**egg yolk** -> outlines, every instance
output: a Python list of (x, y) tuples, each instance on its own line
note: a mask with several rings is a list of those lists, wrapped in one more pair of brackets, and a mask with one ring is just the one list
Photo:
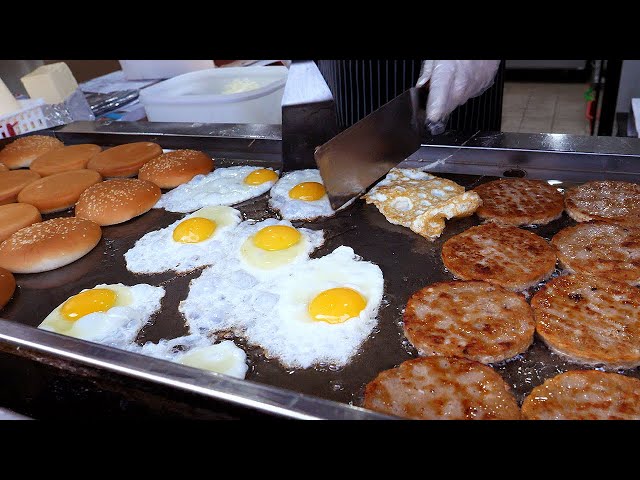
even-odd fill
[(201, 217), (193, 217), (182, 222), (174, 229), (173, 234), (174, 241), (182, 243), (196, 243), (204, 241), (212, 236), (217, 226), (215, 222), (209, 219)]
[(97, 288), (82, 292), (68, 299), (62, 306), (60, 311), (62, 316), (67, 320), (71, 321), (75, 321), (91, 313), (107, 311), (114, 306), (118, 295), (113, 290), (101, 288)]
[(275, 181), (279, 178), (275, 171), (268, 169), (260, 169), (252, 172), (244, 178), (244, 183), (250, 185), (259, 185), (271, 181)]
[(289, 192), (289, 197), (295, 199), (306, 201), (314, 201), (318, 200), (324, 196), (326, 192), (324, 187), (321, 183), (315, 182), (304, 182), (299, 184), (292, 188)]
[(296, 244), (300, 241), (301, 235), (299, 231), (292, 227), (284, 225), (276, 225), (274, 226), (270, 226), (260, 229), (253, 237), (253, 242), (255, 246), (264, 250), (271, 251), (285, 250)]
[(366, 305), (366, 300), (356, 291), (352, 289), (343, 287), (326, 290), (320, 293), (309, 303), (308, 308), (309, 313), (314, 320), (319, 321), (323, 321), (332, 324), (342, 323), (353, 317), (357, 317)]

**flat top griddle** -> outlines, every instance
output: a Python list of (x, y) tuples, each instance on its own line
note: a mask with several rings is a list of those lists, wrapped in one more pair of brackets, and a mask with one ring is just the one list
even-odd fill
[[(297, 226), (325, 230), (325, 244), (311, 256), (320, 258), (342, 245), (350, 246), (360, 256), (379, 265), (384, 275), (384, 297), (378, 316), (378, 325), (349, 364), (343, 368), (321, 365), (305, 370), (292, 370), (282, 367), (277, 360), (265, 358), (259, 346), (249, 345), (241, 338), (233, 338), (247, 353), (250, 366), (244, 386), (224, 376), (210, 374), (159, 360), (139, 361), (142, 369), (151, 368), (157, 380), (177, 374), (193, 384), (202, 384), (202, 378), (218, 379), (205, 387), (219, 391), (243, 389), (239, 396), (256, 404), (273, 401), (286, 409), (295, 410), (294, 403), (306, 399), (310, 403), (304, 407), (322, 418), (376, 418), (358, 409), (341, 411), (339, 405), (332, 411), (327, 403), (314, 403), (314, 399), (324, 399), (354, 406), (360, 406), (365, 385), (379, 373), (417, 355), (402, 333), (402, 312), (410, 295), (426, 285), (455, 278), (443, 266), (440, 254), (442, 245), (446, 240), (480, 222), (477, 216), (448, 220), (442, 236), (432, 243), (404, 227), (390, 224), (375, 207), (359, 200), (350, 207), (329, 218), (311, 222), (293, 222)], [(145, 233), (165, 227), (185, 215), (154, 209), (146, 214), (123, 224), (103, 228), (103, 238), (92, 252), (74, 263), (51, 272), (15, 276), (19, 287), (14, 298), (2, 312), (2, 316), (12, 322), (35, 328), (53, 308), (81, 290), (101, 283), (148, 284), (166, 287), (166, 295), (162, 302), (162, 309), (137, 337), (138, 343), (182, 336), (188, 333), (177, 304), (187, 296), (190, 280), (199, 276), (202, 269), (180, 275), (170, 272), (152, 275), (134, 274), (126, 270), (123, 255)], [(546, 348), (537, 337), (533, 345), (524, 353), (510, 360), (492, 365), (512, 387), (519, 403), (537, 385), (561, 372), (587, 367), (566, 361)], [(243, 213), (243, 219), (261, 219), (277, 216), (267, 206), (268, 194), (235, 206)], [(437, 174), (470, 188), (500, 177), (496, 175), (470, 175), (442, 172)], [(561, 218), (544, 226), (528, 229), (548, 240), (561, 229), (576, 223), (565, 214)], [(236, 157), (218, 160), (218, 166), (265, 163)], [(66, 347), (77, 346), (80, 352), (90, 349), (88, 342), (66, 338), (62, 341)], [(39, 331), (43, 345), (56, 343), (61, 336)], [(110, 353), (113, 358), (121, 354), (94, 347), (87, 356)], [(122, 363), (133, 362), (140, 355), (122, 352)], [(188, 147), (208, 151), (202, 142), (194, 137)], [(558, 188), (565, 188), (578, 182), (557, 180)], [(640, 378), (640, 369), (631, 369), (623, 373)], [(405, 166), (418, 166), (431, 159), (408, 162)], [(524, 293), (529, 297), (538, 286)]]

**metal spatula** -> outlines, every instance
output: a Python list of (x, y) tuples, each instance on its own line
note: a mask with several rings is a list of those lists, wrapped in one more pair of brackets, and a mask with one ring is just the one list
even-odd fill
[(356, 123), (316, 149), (314, 155), (332, 207), (336, 210), (364, 192), (391, 169), (419, 149), (425, 132), (424, 122), (427, 92), (425, 88), (411, 88)]

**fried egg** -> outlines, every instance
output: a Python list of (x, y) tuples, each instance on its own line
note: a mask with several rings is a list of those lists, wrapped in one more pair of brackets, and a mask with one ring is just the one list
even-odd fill
[(321, 363), (328, 363), (339, 367), (347, 364), (373, 330), (377, 322), (376, 316), (383, 295), (383, 276), (379, 267), (358, 257), (350, 247), (341, 246), (326, 256), (295, 264), (292, 268), (277, 270), (268, 278), (259, 278), (242, 269), (228, 269), (224, 271), (217, 266), (207, 268), (199, 278), (192, 280), (187, 298), (181, 302), (179, 309), (183, 314), (192, 333), (201, 333), (230, 330), (246, 338), (249, 343), (262, 347), (266, 356), (276, 358), (287, 368), (308, 368)]
[(285, 220), (269, 219), (256, 223), (249, 221), (245, 222), (234, 232), (241, 243), (239, 250), (242, 267), (255, 275), (270, 275), (273, 270), (299, 262), (307, 260), (311, 252), (320, 247), (324, 241), (324, 237), (322, 229), (317, 231), (305, 228), (294, 228), (290, 222)]
[(178, 272), (187, 272), (199, 267), (213, 264), (228, 253), (229, 248), (225, 245), (230, 242), (230, 233), (241, 222), (241, 212), (231, 207), (223, 206), (212, 206), (200, 209), (163, 229), (148, 233), (138, 240), (135, 244), (124, 256), (128, 270), (135, 273), (156, 273), (172, 270)]
[(162, 340), (156, 344), (149, 342), (142, 346), (132, 344), (128, 350), (145, 355), (178, 363), (192, 367), (223, 374), (243, 379), (248, 369), (245, 352), (228, 339), (214, 345), (206, 336), (196, 335), (188, 335), (168, 340)]
[(184, 213), (191, 212), (203, 207), (218, 205), (233, 205), (258, 196), (268, 191), (274, 184), (278, 178), (278, 173), (271, 169), (248, 166), (233, 166), (235, 167), (218, 168), (206, 175), (197, 175), (191, 180), (162, 195), (162, 196), (153, 208), (163, 208), (168, 211)]
[(318, 169), (295, 170), (285, 174), (273, 187), (270, 193), (269, 206), (280, 213), (283, 218), (289, 220), (312, 220), (316, 218), (330, 216), (335, 213), (331, 206)]
[(416, 233), (432, 241), (440, 236), (445, 227), (445, 219), (468, 216), (472, 215), (482, 203), (480, 196), (474, 191), (465, 192), (465, 188), (450, 180), (434, 176), (418, 169), (408, 168), (392, 168), (386, 177), (368, 192), (364, 197), (367, 203), (373, 203), (389, 222), (407, 227)]
[(165, 294), (164, 288), (143, 284), (128, 286), (120, 284), (101, 284), (91, 289), (84, 290), (68, 299), (50, 313), (38, 327), (42, 329), (73, 337), (122, 348), (134, 341), (139, 331), (161, 307), (161, 300)]

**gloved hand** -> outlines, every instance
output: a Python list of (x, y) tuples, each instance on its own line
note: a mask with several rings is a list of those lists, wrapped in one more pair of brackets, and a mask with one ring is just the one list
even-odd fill
[(430, 81), (426, 112), (426, 125), (433, 135), (438, 134), (444, 131), (449, 114), (457, 107), (463, 104), (468, 100), (483, 93), (492, 85), (500, 62), (499, 60), (424, 60), (416, 86), (421, 87)]

